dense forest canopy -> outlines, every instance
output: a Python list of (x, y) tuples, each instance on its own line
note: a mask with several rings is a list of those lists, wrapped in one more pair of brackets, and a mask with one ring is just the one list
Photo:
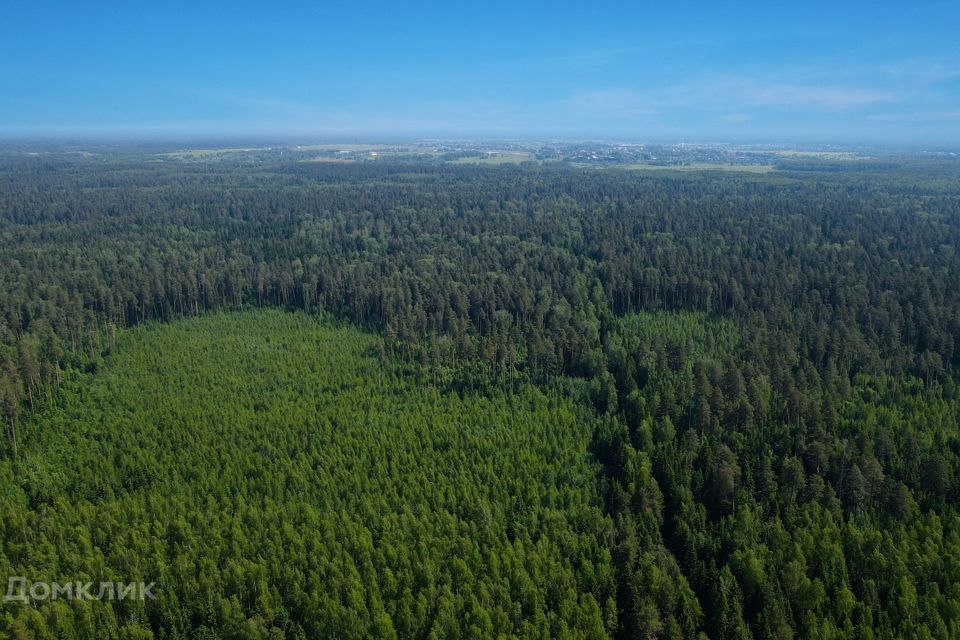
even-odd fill
[[(53, 607), (4, 604), (1, 624), (11, 635), (93, 637), (82, 616), (96, 616), (110, 632), (168, 637), (313, 637), (334, 621), (363, 635), (388, 635), (387, 624), (402, 637), (505, 636), (655, 638), (951, 638), (960, 636), (960, 436), (960, 341), (960, 165), (927, 159), (795, 164), (770, 173), (635, 171), (536, 164), (476, 166), (422, 161), (353, 163), (159, 162), (136, 154), (112, 159), (9, 153), (0, 160), (0, 393), (6, 434), (2, 469), (6, 482), (1, 561), (6, 570), (87, 571), (85, 554), (135, 554), (153, 544), (144, 562), (171, 572), (169, 598), (135, 611), (112, 605), (74, 612), (71, 632)], [(440, 413), (491, 411), (491, 443), (467, 424), (436, 462), (450, 473), (420, 497), (422, 532), (398, 531), (388, 545), (398, 557), (373, 559), (355, 594), (322, 581), (301, 584), (302, 601), (280, 592), (295, 571), (330, 555), (360, 563), (371, 550), (317, 546), (312, 555), (256, 550), (258, 543), (286, 549), (284, 519), (298, 535), (330, 518), (346, 527), (374, 527), (365, 509), (400, 509), (409, 499), (393, 492), (418, 470), (390, 468), (374, 502), (337, 502), (337, 475), (297, 476), (296, 466), (326, 454), (285, 439), (357, 407), (317, 406), (296, 422), (270, 406), (261, 432), (253, 420), (234, 453), (229, 439), (187, 415), (168, 420), (137, 461), (127, 448), (149, 434), (105, 419), (124, 391), (90, 408), (88, 395), (132, 366), (144, 393), (159, 393), (162, 376), (132, 356), (167, 335), (172, 368), (216, 329), (185, 317), (243, 309), (232, 330), (251, 337), (224, 349), (261, 353), (266, 371), (242, 372), (249, 362), (223, 357), (182, 376), (237, 376), (237, 395), (252, 397), (259, 378), (287, 379), (309, 397), (309, 382), (323, 384), (303, 353), (298, 376), (271, 362), (270, 340), (290, 340), (307, 320), (348, 322), (378, 336), (346, 329), (343, 365), (358, 384), (403, 396), (394, 413), (422, 401)], [(91, 534), (98, 518), (146, 513), (147, 500), (160, 529), (76, 548), (24, 533), (24, 522)], [(423, 556), (418, 545), (462, 539), (474, 601), (451, 586), (456, 571), (442, 564), (427, 581), (394, 570)], [(247, 537), (212, 557), (179, 549), (202, 528), (187, 515), (204, 513), (202, 526)], [(445, 433), (449, 422), (398, 418), (396, 425), (374, 420), (370, 429), (397, 429), (395, 447), (427, 423)], [(493, 567), (524, 544), (538, 544), (535, 563), (513, 576)], [(520, 511), (544, 535), (518, 539), (506, 512), (511, 500), (526, 501)], [(231, 573), (200, 584), (179, 563), (227, 562)], [(258, 447), (291, 457), (252, 477), (242, 475)], [(248, 491), (249, 520), (226, 522), (230, 489)], [(492, 484), (483, 465), (516, 456), (520, 467)], [(193, 430), (198, 444), (184, 458), (163, 449)], [(357, 449), (355, 463), (379, 464), (392, 456), (378, 439), (373, 462)], [(77, 458), (57, 473), (50, 465), (67, 447)], [(283, 484), (304, 477), (304, 495), (292, 497)], [(406, 585), (417, 604), (399, 621)], [(549, 447), (510, 439), (522, 433), (549, 440)], [(141, 411), (160, 411), (164, 401), (146, 396)], [(242, 585), (263, 583), (264, 603)], [(291, 319), (251, 308), (296, 310)], [(184, 599), (202, 592), (212, 611)], [(305, 503), (316, 517), (290, 512)], [(555, 581), (573, 590), (549, 595)]]
[(113, 354), (96, 376), (72, 371), (61, 385), (57, 401), (23, 421), (21, 459), (3, 467), (4, 569), (13, 574), (53, 582), (64, 575), (122, 582), (125, 576), (157, 582), (156, 601), (50, 601), (45, 611), (20, 610), (0, 625), (7, 633), (45, 637), (133, 637), (155, 628), (161, 637), (247, 637), (336, 638), (493, 636), (604, 638), (606, 619), (615, 620), (615, 578), (605, 535), (612, 526), (598, 505), (593, 469), (587, 454), (593, 423), (569, 400), (530, 388), (491, 395), (443, 393), (395, 370), (383, 371), (375, 356), (374, 337), (351, 328), (322, 326), (306, 314), (262, 310), (201, 318), (120, 334)]

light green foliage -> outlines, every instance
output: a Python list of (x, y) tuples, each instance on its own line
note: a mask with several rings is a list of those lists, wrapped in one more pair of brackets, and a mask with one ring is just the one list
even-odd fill
[[(613, 571), (602, 535), (611, 526), (600, 510), (587, 450), (592, 428), (569, 402), (525, 386), (515, 395), (460, 395), (424, 389), (376, 361), (377, 337), (349, 327), (324, 327), (307, 314), (262, 311), (210, 315), (165, 325), (152, 324), (120, 333), (114, 353), (97, 374), (70, 372), (55, 403), (22, 423), (25, 445), (19, 459), (2, 461), (2, 574), (63, 582), (75, 579), (157, 581), (157, 602), (42, 603), (37, 612), (20, 603), (5, 604), (0, 629), (5, 635), (39, 617), (28, 637), (109, 637), (123, 627), (125, 637), (136, 637), (141, 625), (178, 638), (213, 631), (225, 637), (460, 637), (488, 637), (494, 631), (509, 637), (597, 637), (605, 626), (601, 605), (614, 595)], [(83, 621), (91, 615), (101, 620), (95, 631)]]

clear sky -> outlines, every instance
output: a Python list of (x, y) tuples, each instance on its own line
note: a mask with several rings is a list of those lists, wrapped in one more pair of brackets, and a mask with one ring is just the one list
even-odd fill
[(960, 2), (685, 2), (457, 2), (201, 2), (45, 2), (41, 0), (9, 0), (0, 11), (0, 135), (281, 135), (616, 138), (634, 140), (703, 140), (960, 144)]

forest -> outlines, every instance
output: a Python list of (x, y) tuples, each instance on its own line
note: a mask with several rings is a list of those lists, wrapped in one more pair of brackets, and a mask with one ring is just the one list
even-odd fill
[(5, 429), (0, 458), (0, 565), (5, 575), (41, 580), (156, 580), (157, 600), (3, 602), (0, 636), (15, 638), (775, 638), (960, 638), (960, 163), (936, 157), (793, 163), (767, 173), (724, 171), (637, 171), (547, 163), (473, 165), (411, 160), (329, 163), (242, 160), (207, 162), (159, 161), (148, 153), (26, 155), (0, 153), (0, 408)]

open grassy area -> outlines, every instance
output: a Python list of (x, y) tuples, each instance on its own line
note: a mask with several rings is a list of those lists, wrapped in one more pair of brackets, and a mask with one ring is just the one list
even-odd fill
[(297, 145), (290, 148), (293, 150), (307, 152), (311, 151), (356, 152), (375, 151), (393, 148), (387, 145), (381, 144), (366, 144), (344, 143), (325, 143), (321, 144), (315, 144)]
[(854, 152), (838, 151), (816, 151), (794, 150), (776, 150), (768, 152), (784, 157), (801, 159), (805, 158), (812, 159), (835, 160), (850, 160), (863, 159), (863, 156)]
[(485, 164), (489, 165), (514, 164), (533, 160), (533, 154), (526, 152), (506, 152), (502, 153), (487, 153), (482, 155), (458, 158), (450, 162), (456, 164)]
[(255, 148), (229, 148), (207, 149), (187, 149), (157, 154), (163, 157), (167, 157), (175, 159), (201, 159), (214, 157), (218, 156), (269, 150), (269, 147), (257, 147)]

